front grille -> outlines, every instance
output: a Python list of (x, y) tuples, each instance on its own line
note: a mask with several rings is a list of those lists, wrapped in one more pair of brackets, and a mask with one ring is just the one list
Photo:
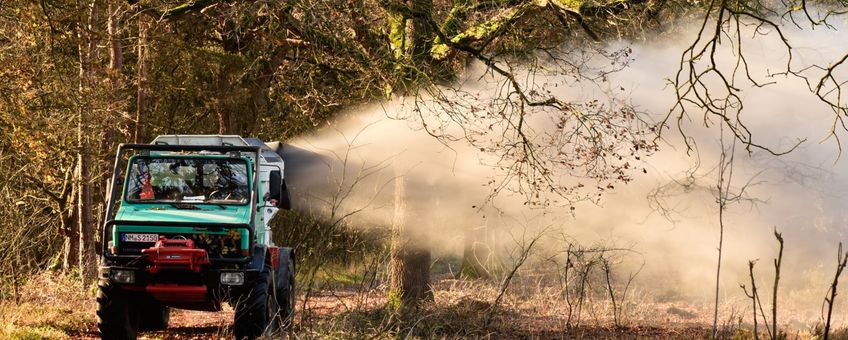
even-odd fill
[[(241, 251), (241, 235), (234, 230), (226, 234), (220, 234), (194, 233), (190, 234), (182, 233), (160, 233), (157, 235), (169, 238), (177, 238), (180, 236), (193, 240), (196, 248), (206, 250), (210, 259), (223, 258), (240, 258), (244, 256)], [(123, 241), (119, 243), (118, 252), (119, 255), (141, 255), (143, 250), (154, 246), (156, 242), (135, 242)], [(124, 233), (119, 233), (119, 239), (124, 239)]]

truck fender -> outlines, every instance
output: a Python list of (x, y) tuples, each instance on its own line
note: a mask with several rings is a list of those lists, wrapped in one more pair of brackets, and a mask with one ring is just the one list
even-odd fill
[(250, 268), (262, 270), (264, 267), (266, 260), (267, 246), (263, 245), (255, 245), (253, 251), (252, 258), (250, 264)]
[[(294, 266), (295, 257), (295, 253), (293, 248), (285, 247), (280, 247), (277, 255), (278, 261), (277, 260), (278, 267), (276, 271), (278, 288), (282, 288), (282, 284), (288, 281), (283, 279), (286, 278), (290, 275), (293, 277), (296, 273)], [(288, 265), (289, 261), (292, 261), (292, 266), (290, 269)], [(295, 271), (290, 273), (290, 270)]]

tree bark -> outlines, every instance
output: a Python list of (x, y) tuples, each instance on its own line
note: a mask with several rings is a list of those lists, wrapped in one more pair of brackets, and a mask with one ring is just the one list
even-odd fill
[(397, 176), (395, 180), (394, 201), (394, 216), (392, 226), (389, 302), (398, 311), (406, 311), (417, 306), (421, 301), (434, 299), (429, 279), (431, 259), (431, 255), (426, 233), (411, 227), (407, 222), (405, 199), (405, 185), (403, 176)]

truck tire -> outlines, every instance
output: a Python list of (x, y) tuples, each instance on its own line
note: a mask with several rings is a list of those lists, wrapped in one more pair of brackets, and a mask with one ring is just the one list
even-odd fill
[(150, 297), (148, 297), (143, 299), (141, 306), (139, 326), (139, 331), (158, 331), (167, 329), (169, 322), (170, 308), (164, 305), (158, 301)]
[(285, 251), (280, 251), (280, 259), (281, 269), (278, 273), (277, 289), (276, 296), (279, 307), (279, 324), (281, 329), (290, 329), (293, 323), (295, 312), (296, 296), (294, 254), (292, 250), (284, 248)]
[(270, 266), (266, 265), (265, 269), (254, 283), (254, 286), (249, 289), (244, 293), (238, 299), (232, 303), (235, 310), (234, 333), (236, 339), (253, 339), (265, 335), (272, 335), (278, 330), (277, 315), (279, 312), (279, 306), (273, 296), (274, 280), (271, 273)]
[(135, 296), (106, 280), (101, 280), (98, 284), (98, 293), (97, 297), (98, 307), (97, 312), (98, 326), (102, 339), (136, 339), (139, 327), (139, 314), (137, 310), (133, 308)]

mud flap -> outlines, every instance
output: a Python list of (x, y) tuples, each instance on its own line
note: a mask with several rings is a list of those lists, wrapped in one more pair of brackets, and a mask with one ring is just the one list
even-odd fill
[(275, 296), (279, 307), (280, 317), (280, 325), (282, 329), (289, 329), (292, 325), (295, 313), (296, 295), (295, 274), (296, 276), (295, 265), (295, 254), (293, 248), (280, 248), (278, 256), (279, 269), (275, 271)]
[[(278, 249), (277, 260), (274, 266), (276, 278), (275, 282), (276, 282), (277, 289), (284, 289), (283, 285), (287, 283), (290, 276), (292, 279), (295, 275), (294, 268), (294, 249), (286, 247), (282, 247)], [(291, 268), (289, 266), (289, 261), (292, 261)]]

